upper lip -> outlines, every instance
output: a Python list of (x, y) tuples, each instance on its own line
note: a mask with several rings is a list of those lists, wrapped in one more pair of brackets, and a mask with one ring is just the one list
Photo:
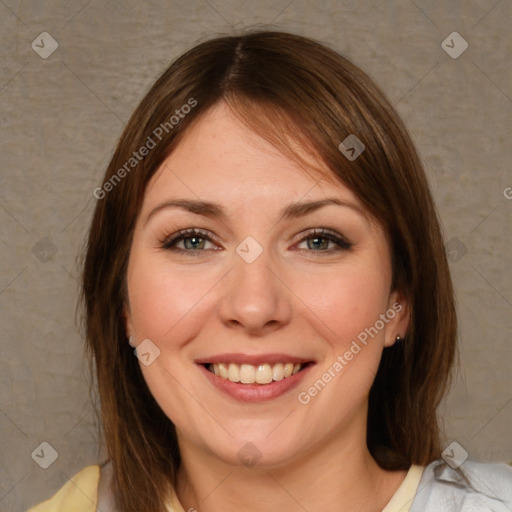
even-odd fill
[(251, 364), (249, 365), (286, 363), (300, 363), (302, 364), (312, 362), (314, 360), (299, 357), (288, 354), (280, 353), (255, 354), (251, 355), (239, 353), (225, 353), (197, 359), (195, 361), (197, 364), (220, 363)]

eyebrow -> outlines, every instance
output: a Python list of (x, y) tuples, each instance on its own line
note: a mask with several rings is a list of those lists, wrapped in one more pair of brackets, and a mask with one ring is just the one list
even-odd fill
[[(144, 224), (145, 226), (154, 215), (163, 210), (171, 208), (180, 208), (195, 214), (220, 220), (227, 221), (227, 216), (222, 206), (218, 203), (200, 200), (180, 199), (175, 199), (163, 202), (154, 208), (146, 217)], [(338, 198), (326, 198), (324, 199), (307, 202), (300, 202), (292, 203), (281, 210), (279, 221), (286, 220), (293, 218), (302, 217), (315, 211), (325, 206), (334, 205), (349, 208), (366, 218), (366, 216), (363, 210), (356, 204), (342, 200)]]

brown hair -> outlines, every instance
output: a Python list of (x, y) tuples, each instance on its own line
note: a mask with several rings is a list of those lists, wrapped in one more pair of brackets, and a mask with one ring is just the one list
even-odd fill
[[(386, 231), (392, 250), (393, 288), (399, 290), (409, 303), (411, 316), (405, 340), (385, 350), (369, 397), (367, 442), (370, 452), (383, 469), (406, 469), (412, 464), (427, 464), (440, 456), (440, 433), (436, 409), (446, 389), (455, 352), (456, 320), (453, 290), (437, 215), (422, 165), (404, 125), (384, 95), (365, 73), (334, 51), (310, 39), (281, 32), (248, 32), (239, 36), (222, 37), (203, 42), (177, 59), (157, 80), (128, 121), (105, 175), (103, 187), (94, 193), (98, 199), (87, 243), (82, 286), (87, 348), (97, 379), (105, 441), (114, 469), (114, 490), (120, 511), (163, 511), (169, 483), (174, 485), (180, 461), (175, 428), (153, 398), (143, 378), (139, 364), (127, 342), (123, 314), (126, 297), (126, 270), (134, 227), (149, 180), (186, 131), (207, 109), (224, 100), (249, 127), (291, 155), (297, 143), (322, 159), (335, 177), (351, 189)], [(350, 134), (355, 134), (367, 148), (355, 161), (350, 162), (337, 147)], [(135, 166), (134, 154), (151, 139), (156, 144)]]

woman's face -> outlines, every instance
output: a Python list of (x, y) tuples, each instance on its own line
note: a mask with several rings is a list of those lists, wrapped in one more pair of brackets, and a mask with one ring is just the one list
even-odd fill
[(134, 336), (143, 375), (158, 404), (176, 426), (180, 444), (231, 464), (281, 464), (342, 439), (363, 449), (365, 442), (368, 392), (376, 374), (383, 348), (407, 329), (407, 309), (391, 288), (390, 248), (382, 228), (368, 217), (357, 198), (345, 186), (333, 180), (323, 162), (313, 162), (326, 170), (325, 179), (311, 176), (244, 125), (221, 103), (208, 112), (187, 134), (150, 181), (135, 230), (128, 268), (127, 334)]

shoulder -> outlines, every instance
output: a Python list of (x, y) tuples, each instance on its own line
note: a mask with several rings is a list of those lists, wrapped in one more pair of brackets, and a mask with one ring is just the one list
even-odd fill
[(443, 460), (437, 460), (426, 466), (419, 484), (410, 512), (477, 512), (510, 512), (512, 508), (512, 467), (505, 464), (476, 462), (467, 460), (460, 467), (452, 468)]
[(29, 509), (27, 512), (68, 512), (71, 510), (74, 512), (96, 512), (97, 494), (100, 475), (100, 465), (92, 465), (84, 468), (75, 475), (64, 485), (49, 499)]

